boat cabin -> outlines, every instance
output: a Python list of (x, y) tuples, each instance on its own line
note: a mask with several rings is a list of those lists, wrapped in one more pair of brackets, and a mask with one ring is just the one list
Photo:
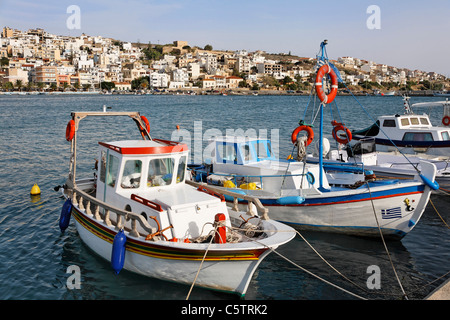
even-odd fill
[(378, 122), (367, 129), (353, 132), (356, 134), (361, 134), (365, 136), (378, 136), (383, 139), (387, 139), (383, 133), (384, 132), (390, 139), (397, 141), (446, 141), (450, 140), (450, 129), (442, 127), (433, 127), (429, 119), (428, 115), (424, 114), (423, 115), (411, 114), (400, 115), (396, 115), (382, 116), (378, 118)]
[(277, 160), (272, 152), (270, 140), (242, 137), (227, 137), (215, 140), (215, 147), (214, 162), (217, 163), (240, 164), (238, 165), (260, 162), (266, 160)]
[[(212, 162), (212, 174), (208, 175), (207, 180), (209, 184), (253, 190), (259, 190), (262, 192), (280, 192), (280, 190), (298, 190), (300, 187), (313, 189), (319, 187), (319, 167), (308, 165), (303, 169), (303, 163), (281, 160), (273, 153), (270, 140), (236, 136), (227, 136), (213, 141), (215, 147)], [(325, 178), (323, 182), (328, 188), (328, 183)]]
[[(96, 198), (113, 206), (141, 214), (152, 227), (163, 229), (170, 227), (164, 234), (168, 239), (175, 238), (195, 237), (199, 236), (205, 224), (214, 221), (215, 215), (219, 212), (226, 212), (225, 203), (218, 198), (204, 192), (200, 192), (194, 188), (185, 184), (188, 150), (186, 144), (156, 139), (151, 140), (130, 140), (105, 143), (99, 141), (98, 166), (98, 171), (96, 183)], [(157, 218), (160, 224), (158, 226), (152, 216)]]

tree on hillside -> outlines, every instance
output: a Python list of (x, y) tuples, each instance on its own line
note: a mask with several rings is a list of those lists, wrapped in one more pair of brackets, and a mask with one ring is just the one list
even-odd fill
[(9, 64), (9, 59), (6, 57), (2, 57), (0, 60), (0, 67), (4, 66), (8, 66)]
[(17, 80), (15, 84), (16, 87), (20, 92), (23, 85), (23, 81), (21, 80)]
[(13, 83), (8, 81), (8, 83), (7, 81), (4, 85), (3, 83), (3, 88), (8, 91), (13, 89), (14, 87)]
[(205, 44), (204, 50), (208, 50), (209, 51), (213, 50), (213, 49), (212, 45), (208, 44), (206, 46)]
[(111, 91), (115, 86), (116, 85), (112, 82), (107, 82), (103, 81), (105, 82), (101, 82), (101, 89), (104, 90)]

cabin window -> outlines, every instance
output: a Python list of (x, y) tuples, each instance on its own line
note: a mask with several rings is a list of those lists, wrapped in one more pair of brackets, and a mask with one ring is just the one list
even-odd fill
[(262, 142), (257, 142), (256, 147), (257, 152), (258, 160), (262, 160), (270, 157), (271, 155), (270, 143)]
[(407, 126), (411, 123), (409, 123), (409, 119), (407, 118), (402, 118), (401, 121), (401, 125), (403, 126)]
[(109, 155), (109, 157), (107, 167), (107, 172), (106, 181), (109, 186), (114, 187), (116, 183), (119, 166), (119, 159), (113, 155)]
[(427, 118), (420, 118), (420, 120), (421, 124), (426, 125), (430, 125), (430, 124)]
[(404, 134), (403, 141), (433, 141), (433, 138), (431, 133), (412, 132), (408, 132)]
[(170, 185), (172, 181), (172, 176), (174, 169), (174, 160), (171, 158), (164, 158), (160, 159), (153, 159), (149, 161), (148, 177), (147, 182), (147, 186), (150, 187), (159, 186)]
[(396, 123), (395, 120), (390, 119), (388, 120), (384, 120), (383, 125), (383, 127), (396, 127)]
[(446, 140), (450, 140), (449, 132), (448, 131), (445, 131), (441, 132), (442, 139), (445, 141)]
[(411, 124), (414, 125), (419, 125), (419, 119), (417, 118), (410, 118)]
[(186, 158), (187, 158), (186, 156), (182, 156), (180, 159), (178, 167), (177, 176), (177, 181), (175, 182), (179, 183), (184, 181), (184, 178), (186, 170), (186, 165), (187, 163)]
[(104, 183), (105, 183), (106, 169), (106, 160), (107, 156), (106, 155), (106, 151), (102, 150), (101, 152), (100, 167), (100, 181)]
[(245, 145), (241, 145), (241, 153), (244, 161), (252, 161), (253, 159), (252, 152), (251, 154), (250, 146), (247, 144), (243, 144)]
[(127, 160), (125, 163), (123, 171), (121, 183), (121, 187), (126, 189), (133, 188), (139, 188), (140, 184), (141, 176), (142, 164), (141, 160)]
[(218, 154), (224, 163), (228, 162), (229, 163), (235, 163), (237, 159), (236, 150), (234, 144), (222, 144), (220, 142), (217, 146)]

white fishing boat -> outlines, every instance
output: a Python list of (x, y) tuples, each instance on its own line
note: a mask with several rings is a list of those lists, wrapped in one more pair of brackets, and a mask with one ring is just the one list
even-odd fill
[(377, 145), (388, 146), (392, 150), (400, 148), (406, 153), (414, 153), (418, 152), (446, 156), (450, 155), (450, 114), (446, 114), (445, 110), (449, 110), (450, 104), (447, 100), (438, 104), (444, 106), (444, 113), (442, 120), (443, 126), (433, 126), (427, 114), (417, 114), (412, 111), (412, 107), (431, 105), (431, 103), (425, 103), (410, 105), (408, 97), (404, 97), (404, 104), (405, 114), (385, 115), (381, 116), (369, 127), (365, 129), (351, 131), (351, 135), (353, 139), (358, 140), (369, 138), (374, 138)]
[[(268, 219), (267, 211), (256, 198), (247, 198), (249, 204), (246, 211), (238, 211), (236, 206), (228, 207), (222, 194), (200, 185), (194, 186), (185, 182), (186, 162), (188, 151), (186, 144), (150, 138), (148, 120), (136, 112), (73, 112), (66, 131), (66, 137), (71, 144), (69, 176), (61, 191), (67, 199), (61, 211), (60, 224), (61, 230), (65, 230), (69, 224), (70, 216), (73, 216), (79, 236), (93, 251), (110, 262), (115, 272), (119, 273), (122, 268), (143, 275), (188, 285), (244, 295), (254, 272), (262, 260), (273, 250), (295, 237), (295, 230), (278, 222)], [(84, 117), (128, 116), (136, 122), (144, 140), (99, 142), (97, 171), (94, 179), (76, 178), (77, 158), (77, 133), (80, 122)], [(230, 197), (243, 196), (227, 192)]]
[[(211, 160), (211, 164), (193, 168), (193, 179), (204, 181), (211, 185), (215, 184), (222, 188), (259, 198), (262, 204), (270, 208), (272, 218), (295, 226), (302, 229), (320, 230), (365, 236), (385, 236), (395, 238), (401, 238), (410, 232), (419, 221), (428, 202), (432, 190), (440, 187), (435, 181), (436, 165), (421, 160), (421, 171), (416, 173), (412, 180), (376, 180), (361, 169), (345, 166), (325, 167), (323, 161), (323, 108), (333, 101), (337, 93), (338, 79), (335, 69), (326, 57), (325, 48), (326, 42), (322, 42), (316, 81), (316, 94), (321, 102), (318, 111), (320, 121), (319, 130), (319, 164), (314, 164), (297, 161), (284, 161), (279, 159), (272, 153), (270, 141), (240, 137), (217, 138), (214, 142), (214, 154)], [(292, 133), (291, 141), (299, 148), (299, 153), (306, 153), (306, 148), (314, 139), (313, 128), (301, 121), (301, 125)], [(340, 139), (337, 133), (341, 130), (350, 133), (341, 123), (335, 123), (333, 135)], [(328, 75), (331, 79), (330, 93), (325, 93), (323, 81)], [(298, 134), (303, 131), (307, 133), (307, 137), (302, 137)]]

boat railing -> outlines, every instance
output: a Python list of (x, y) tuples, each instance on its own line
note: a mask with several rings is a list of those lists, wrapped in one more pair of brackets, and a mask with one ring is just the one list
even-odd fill
[[(98, 220), (102, 220), (107, 226), (111, 226), (115, 225), (116, 229), (120, 230), (120, 229), (125, 227), (125, 221), (131, 221), (131, 230), (128, 232), (133, 236), (138, 237), (141, 235), (138, 231), (138, 223), (142, 228), (143, 230), (149, 234), (155, 233), (156, 229), (149, 225), (147, 221), (139, 214), (117, 208), (106, 203), (88, 194), (76, 186), (71, 189), (66, 189), (66, 192), (69, 191), (69, 197), (71, 192), (71, 201), (81, 210), (85, 210), (86, 214)], [(117, 217), (116, 221), (112, 221), (110, 215), (111, 212), (115, 213)]]
[(206, 175), (211, 174), (216, 175), (214, 176), (232, 177), (234, 185), (238, 186), (238, 181), (240, 182), (244, 181), (246, 183), (250, 182), (254, 182), (255, 181), (250, 181), (250, 178), (254, 178), (259, 179), (260, 184), (260, 188), (263, 189), (263, 179), (266, 178), (276, 178), (297, 177), (301, 177), (309, 175), (307, 174), (309, 173), (293, 174), (285, 174), (263, 175), (246, 175), (219, 173), (211, 172), (211, 173), (205, 170), (197, 169), (193, 170), (197, 173), (201, 173)]
[(418, 169), (418, 165), (419, 167), (420, 162), (400, 162), (398, 163), (391, 163), (390, 168), (397, 166), (410, 165), (411, 165), (416, 169)]
[(269, 220), (268, 214), (269, 210), (265, 207), (264, 207), (259, 199), (255, 197), (235, 192), (216, 187), (203, 183), (196, 182), (188, 180), (186, 180), (186, 183), (195, 187), (203, 187), (220, 194), (223, 194), (224, 196), (228, 196), (233, 198), (233, 206), (232, 210), (239, 211), (238, 207), (238, 203), (240, 199), (247, 201), (248, 205), (248, 209), (247, 213), (249, 216), (253, 216), (257, 213), (253, 211), (253, 206), (256, 206), (257, 212), (261, 213), (260, 217), (264, 220)]

